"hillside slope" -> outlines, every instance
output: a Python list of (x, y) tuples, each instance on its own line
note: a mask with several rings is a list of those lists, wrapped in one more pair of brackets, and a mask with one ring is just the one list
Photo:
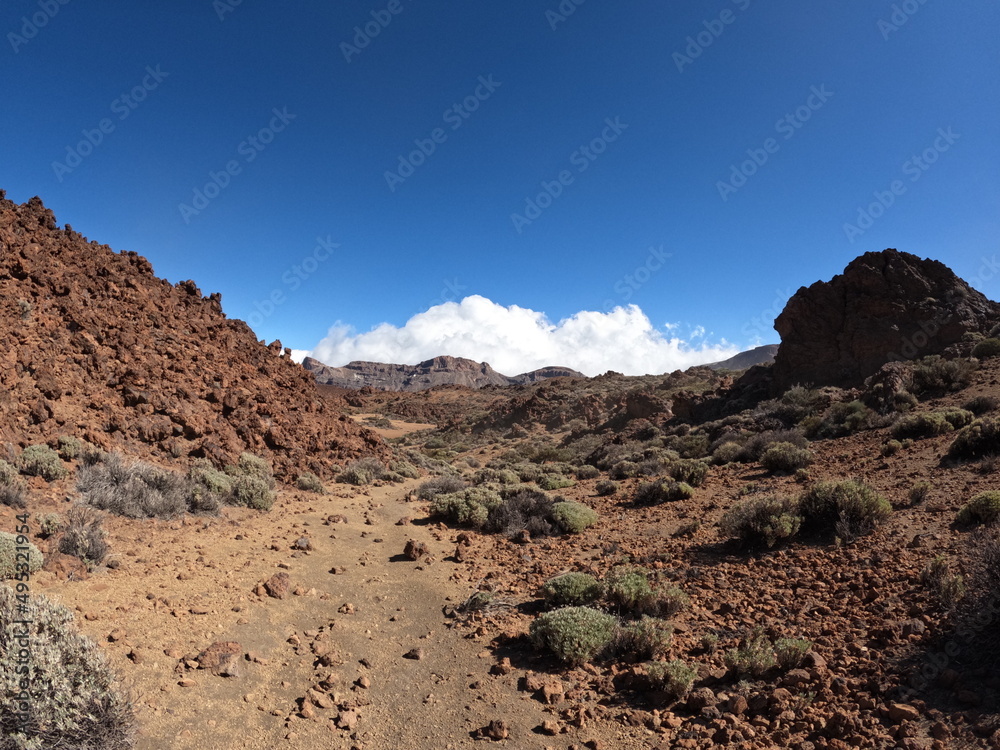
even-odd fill
[(36, 198), (21, 206), (12, 202), (0, 190), (0, 357), (0, 441), (21, 446), (71, 434), (106, 449), (120, 448), (134, 454), (206, 457), (222, 465), (246, 450), (270, 457), (279, 475), (309, 469), (329, 476), (329, 465), (366, 453), (383, 454), (386, 448), (374, 434), (358, 427), (318, 396), (311, 375), (295, 364), (277, 341), (265, 347), (244, 322), (225, 318), (219, 294), (205, 298), (192, 280), (173, 285), (155, 276), (148, 260), (133, 252), (117, 253), (67, 228), (59, 229), (53, 214)]

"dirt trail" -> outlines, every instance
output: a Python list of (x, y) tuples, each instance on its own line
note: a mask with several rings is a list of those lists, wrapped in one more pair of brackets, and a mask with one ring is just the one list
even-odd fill
[[(517, 690), (518, 673), (490, 675), (495, 660), (482, 641), (450, 628), (442, 607), (463, 601), (474, 589), (453, 559), (456, 532), (431, 525), (395, 525), (401, 517), (422, 515), (405, 497), (416, 482), (399, 485), (320, 496), (288, 491), (269, 514), (252, 514), (229, 508), (224, 519), (131, 523), (109, 518), (113, 546), (120, 551), (121, 567), (83, 582), (54, 582), (41, 576), (38, 589), (77, 609), (80, 628), (101, 643), (138, 696), (139, 748), (361, 748), (365, 750), (462, 748), (482, 745), (469, 734), (498, 718), (510, 725), (511, 738), (488, 745), (520, 748), (564, 748), (587, 737), (544, 736), (531, 731), (552, 716), (540, 702)], [(239, 677), (217, 677), (202, 669), (186, 669), (183, 662), (216, 641), (237, 641), (252, 658), (241, 662)], [(254, 594), (257, 584), (284, 570), (297, 594), (278, 599)], [(300, 700), (325, 680), (324, 693), (333, 703), (354, 708), (357, 714), (313, 705), (303, 713)], [(426, 543), (431, 559), (414, 562), (401, 555), (409, 538)], [(309, 538), (312, 551), (294, 551), (296, 540)], [(357, 717), (353, 730), (336, 727), (338, 717), (347, 724)], [(329, 650), (328, 667), (316, 663)], [(340, 514), (347, 522), (323, 523)], [(403, 656), (420, 648), (420, 659)]]

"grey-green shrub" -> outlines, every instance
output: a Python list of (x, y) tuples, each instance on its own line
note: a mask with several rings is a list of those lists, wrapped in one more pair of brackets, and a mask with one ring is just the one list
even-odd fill
[(271, 509), (276, 498), (276, 493), (272, 490), (273, 483), (256, 476), (244, 475), (236, 478), (233, 483), (232, 496), (234, 504), (245, 506), (253, 509), (266, 511)]
[[(40, 595), (31, 595), (30, 618), (18, 613), (19, 604), (11, 590), (0, 584), (0, 699), (5, 709), (0, 714), (0, 750), (37, 750), (60, 748), (82, 750), (126, 750), (133, 747), (133, 704), (116, 683), (116, 678), (105, 657), (96, 644), (76, 631), (70, 611)], [(26, 636), (31, 644), (31, 655), (26, 665), (19, 660), (19, 642)], [(30, 699), (24, 702), (24, 720), (16, 714), (20, 711), (21, 680), (25, 681)], [(27, 627), (18, 620), (31, 620)]]
[(337, 482), (361, 486), (368, 485), (382, 478), (386, 472), (385, 467), (376, 459), (367, 457), (349, 462), (337, 478)]
[(390, 466), (390, 470), (408, 479), (416, 479), (421, 476), (418, 468), (408, 461), (404, 460), (393, 461)]
[(982, 359), (995, 357), (1000, 355), (1000, 339), (996, 338), (986, 338), (976, 344), (972, 351), (972, 356)]
[(966, 460), (982, 458), (988, 456), (1000, 454), (1000, 420), (990, 417), (977, 419), (960, 431), (951, 444), (947, 454), (948, 458)]
[(759, 461), (763, 468), (770, 472), (781, 472), (790, 473), (807, 466), (812, 462), (813, 457), (811, 452), (807, 449), (798, 447), (789, 442), (779, 442), (770, 445), (761, 456)]
[(22, 453), (18, 462), (21, 473), (31, 476), (41, 477), (47, 481), (53, 481), (65, 477), (68, 472), (63, 465), (59, 455), (47, 445), (41, 444), (28, 446)]
[(982, 524), (993, 524), (1000, 518), (1000, 491), (989, 491), (976, 494), (959, 512), (956, 519), (958, 523), (965, 525)]
[(433, 478), (423, 483), (418, 487), (417, 494), (418, 499), (425, 501), (430, 501), (436, 496), (442, 494), (450, 494), (458, 492), (462, 490), (467, 486), (465, 482), (459, 478), (454, 476), (443, 476)]
[(687, 696), (698, 674), (697, 669), (680, 660), (672, 660), (665, 662), (652, 662), (646, 665), (646, 673), (653, 688), (663, 691), (669, 699), (675, 701), (680, 700)]
[(594, 576), (580, 572), (571, 572), (549, 579), (541, 588), (541, 594), (550, 606), (559, 607), (570, 605), (581, 605), (590, 603), (601, 598), (604, 593), (604, 587)]
[(653, 505), (665, 502), (672, 502), (693, 497), (693, 488), (686, 483), (669, 480), (658, 480), (651, 482), (647, 482), (640, 485), (635, 494), (634, 501), (636, 505)]
[(900, 418), (892, 427), (892, 436), (897, 439), (922, 439), (944, 434), (963, 427), (971, 423), (974, 417), (972, 412), (959, 409), (948, 409), (909, 415)]
[(243, 452), (239, 457), (237, 466), (235, 468), (234, 475), (254, 477), (259, 479), (266, 480), (272, 479), (273, 475), (270, 464), (263, 458), (250, 453)]
[(196, 498), (192, 491), (193, 483), (178, 474), (160, 469), (144, 462), (127, 460), (118, 453), (106, 454), (99, 462), (78, 469), (77, 488), (87, 503), (97, 508), (130, 518), (141, 518), (154, 517), (164, 519), (176, 518), (186, 512)]
[(38, 522), (39, 532), (43, 537), (48, 538), (53, 536), (61, 531), (65, 527), (65, 522), (61, 515), (57, 513), (49, 513), (39, 517)]
[(921, 573), (921, 582), (935, 594), (943, 606), (949, 607), (958, 602), (965, 595), (965, 585), (963, 576), (952, 573), (946, 557), (938, 556), (925, 566)]
[(620, 484), (612, 480), (602, 480), (595, 485), (595, 491), (598, 496), (611, 496), (617, 493)]
[(739, 675), (746, 675), (754, 677), (760, 677), (777, 664), (773, 645), (760, 629), (755, 629), (738, 648), (726, 652), (724, 659), (726, 666), (733, 670)]
[(719, 445), (712, 454), (712, 462), (718, 465), (723, 465), (731, 463), (737, 460), (742, 450), (742, 446), (736, 442), (728, 441)]
[(600, 475), (600, 471), (596, 466), (588, 465), (579, 466), (576, 471), (576, 478), (581, 481), (593, 479)]
[(797, 503), (791, 499), (775, 496), (753, 497), (736, 505), (724, 514), (720, 523), (722, 533), (746, 548), (772, 548), (796, 535), (802, 524), (802, 520)]
[(477, 529), (483, 528), (486, 524), (491, 510), (501, 505), (503, 501), (498, 493), (481, 487), (472, 487), (454, 493), (442, 494), (436, 494), (431, 501), (430, 511), (432, 515), (445, 516), (448, 520), (461, 525), (467, 525)]
[(672, 644), (674, 627), (663, 619), (644, 616), (638, 620), (619, 624), (609, 648), (617, 655), (636, 660), (647, 660), (667, 654)]
[(847, 541), (868, 534), (888, 519), (892, 511), (890, 503), (871, 487), (858, 480), (847, 480), (839, 482), (817, 482), (799, 497), (799, 510), (806, 527), (821, 534), (833, 534)]
[(73, 436), (63, 435), (58, 438), (59, 447), (58, 452), (61, 457), (66, 460), (71, 460), (77, 457), (81, 452), (83, 448), (82, 442), (77, 438)]
[(195, 462), (189, 470), (188, 477), (197, 484), (203, 487), (210, 493), (222, 498), (227, 502), (233, 486), (233, 477), (213, 467), (210, 462), (203, 460)]
[[(24, 567), (26, 564), (28, 573), (38, 572), (44, 561), (43, 555), (37, 547), (30, 543), (19, 545), (17, 541), (17, 535), (0, 531), (0, 580), (14, 578), (21, 572), (25, 572)], [(16, 557), (19, 553), (17, 546), (27, 547), (28, 561), (20, 560)], [(26, 554), (23, 550), (19, 554)]]
[(563, 476), (555, 474), (545, 474), (538, 482), (539, 487), (543, 490), (550, 491), (571, 487), (575, 484), (573, 480)]
[(324, 493), (323, 483), (315, 473), (305, 472), (297, 476), (296, 485), (300, 490), (320, 494)]
[(609, 646), (615, 634), (618, 624), (617, 618), (589, 607), (567, 607), (542, 614), (533, 621), (530, 627), (530, 637), (536, 648), (549, 650), (562, 661), (572, 666), (579, 666), (592, 660)]
[(806, 654), (813, 645), (810, 641), (802, 639), (784, 638), (778, 638), (773, 645), (773, 649), (775, 658), (779, 667), (785, 670), (789, 670), (797, 668), (802, 664)]
[(77, 557), (91, 565), (97, 565), (104, 561), (109, 551), (105, 533), (102, 527), (103, 515), (93, 507), (85, 505), (76, 505), (67, 512), (68, 520), (59, 543), (59, 552)]
[(596, 523), (599, 517), (597, 512), (591, 508), (578, 502), (563, 501), (554, 503), (552, 507), (552, 517), (559, 527), (567, 533), (579, 533)]
[(681, 459), (671, 463), (668, 467), (668, 472), (672, 478), (678, 482), (687, 484), (693, 487), (698, 487), (703, 483), (707, 475), (709, 466), (706, 461), (694, 459)]

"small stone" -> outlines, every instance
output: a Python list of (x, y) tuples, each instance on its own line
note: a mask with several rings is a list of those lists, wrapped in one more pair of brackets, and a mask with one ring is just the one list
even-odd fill
[(477, 734), (480, 738), (498, 741), (504, 740), (509, 738), (510, 732), (507, 724), (504, 720), (493, 720), (487, 725), (477, 730)]
[(414, 660), (422, 660), (424, 657), (424, 650), (421, 648), (414, 648), (404, 654), (403, 658)]
[(239, 677), (241, 673), (241, 664), (244, 654), (242, 645), (238, 642), (215, 642), (197, 656), (198, 667), (209, 671), (213, 674), (219, 676)]
[(429, 549), (426, 543), (411, 539), (406, 542), (403, 553), (407, 558), (413, 561), (417, 561), (421, 558), (429, 554)]
[(122, 640), (126, 638), (126, 631), (120, 628), (115, 628), (108, 636), (109, 642), (117, 642)]
[(290, 582), (288, 574), (283, 572), (279, 572), (272, 576), (264, 585), (267, 595), (273, 598), (284, 599), (288, 594), (290, 587)]
[(920, 714), (919, 710), (912, 706), (905, 704), (893, 703), (888, 706), (888, 714), (890, 719), (895, 723), (901, 723), (905, 721), (914, 721), (920, 718)]

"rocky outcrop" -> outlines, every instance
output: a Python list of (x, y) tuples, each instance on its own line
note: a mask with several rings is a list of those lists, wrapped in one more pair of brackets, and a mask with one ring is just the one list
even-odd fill
[(780, 391), (798, 383), (856, 388), (888, 361), (917, 358), (939, 353), (961, 341), (966, 332), (986, 333), (1000, 316), (1000, 307), (960, 279), (944, 264), (893, 249), (861, 255), (830, 281), (798, 289), (774, 323), (782, 341), (773, 366), (774, 387)]
[(174, 285), (155, 276), (148, 260), (133, 252), (118, 253), (57, 224), (54, 216), (37, 197), (22, 206), (12, 202), (0, 191), (0, 428), (0, 441), (18, 445), (56, 441), (62, 434), (84, 439), (104, 449), (119, 449), (135, 455), (176, 459), (206, 457), (221, 465), (247, 450), (270, 459), (280, 477), (307, 470), (329, 476), (331, 464), (365, 454), (385, 455), (387, 449), (376, 435), (357, 426), (320, 398), (311, 376), (296, 365), (278, 341), (266, 347), (244, 322), (225, 318), (219, 294), (204, 297), (192, 280)]
[(412, 366), (359, 361), (352, 362), (342, 367), (330, 367), (310, 357), (304, 359), (303, 366), (313, 374), (318, 384), (358, 390), (368, 387), (389, 391), (420, 391), (444, 385), (459, 385), (477, 389), (489, 386), (503, 386), (534, 382), (555, 377), (585, 377), (580, 373), (569, 368), (548, 367), (514, 377), (509, 377), (496, 372), (488, 363), (478, 363), (468, 359), (445, 356), (439, 356)]

